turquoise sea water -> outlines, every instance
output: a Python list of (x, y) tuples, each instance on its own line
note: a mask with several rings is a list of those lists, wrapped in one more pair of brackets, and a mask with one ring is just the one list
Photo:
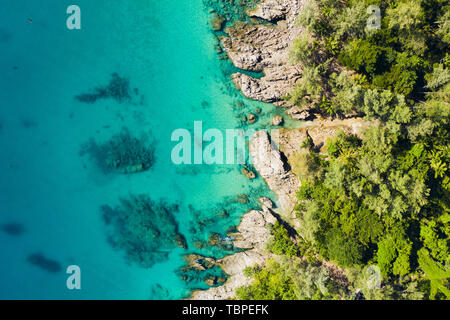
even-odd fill
[[(246, 100), (232, 86), (228, 75), (233, 69), (227, 61), (219, 60), (214, 48), (216, 40), (209, 26), (209, 10), (201, 0), (114, 0), (39, 1), (19, 0), (3, 0), (0, 8), (0, 225), (14, 224), (23, 228), (23, 232), (0, 232), (0, 299), (178, 299), (188, 296), (193, 288), (207, 288), (201, 277), (193, 281), (181, 280), (177, 271), (184, 263), (182, 256), (190, 252), (218, 256), (225, 254), (213, 248), (197, 249), (192, 245), (195, 238), (207, 240), (210, 231), (224, 235), (229, 226), (236, 225), (245, 210), (257, 207), (257, 197), (264, 195), (273, 197), (261, 179), (250, 181), (241, 174), (239, 165), (175, 166), (170, 157), (174, 143), (169, 140), (174, 129), (181, 128), (192, 129), (195, 121), (203, 121), (204, 131), (208, 128), (228, 129), (241, 127), (240, 115), (262, 108), (262, 112), (254, 129), (269, 125), (274, 106)], [(167, 260), (148, 269), (127, 261), (122, 251), (116, 250), (108, 243), (100, 211), (102, 205), (117, 206), (120, 198), (143, 193), (156, 201), (160, 199), (179, 204), (180, 210), (175, 215), (180, 231), (187, 239), (189, 249), (170, 249)], [(151, 170), (133, 175), (105, 174), (87, 157), (80, 156), (81, 146), (90, 139), (104, 142), (124, 127), (137, 135), (150, 132), (156, 141), (156, 162)], [(75, 96), (109, 84), (112, 72), (128, 79), (134, 91), (132, 101), (119, 102), (112, 99), (101, 99), (90, 105), (76, 100)], [(81, 7), (83, 29), (70, 31), (66, 27), (66, 7), (72, 3)], [(66, 267), (73, 264), (80, 266), (82, 274), (82, 290), (66, 289)], [(58, 263), (62, 269), (50, 272), (28, 262), (27, 256), (38, 253)], [(200, 219), (217, 218), (217, 211), (226, 207), (230, 216), (206, 225), (201, 234), (191, 228)], [(250, 195), (250, 203), (242, 204), (234, 200), (238, 194)]]

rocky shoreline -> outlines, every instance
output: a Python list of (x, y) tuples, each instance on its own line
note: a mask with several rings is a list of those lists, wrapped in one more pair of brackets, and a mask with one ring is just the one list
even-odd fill
[[(195, 291), (190, 298), (196, 300), (224, 300), (234, 298), (236, 288), (251, 284), (251, 280), (245, 276), (243, 270), (247, 267), (264, 264), (272, 255), (264, 248), (271, 235), (267, 225), (283, 219), (296, 228), (299, 223), (295, 214), (296, 193), (300, 186), (299, 178), (292, 173), (288, 160), (299, 148), (303, 141), (309, 136), (321, 152), (327, 138), (332, 137), (339, 129), (358, 135), (366, 123), (361, 118), (352, 119), (336, 120), (317, 119), (313, 121), (307, 121), (301, 128), (288, 130), (281, 128), (270, 132), (258, 131), (250, 138), (249, 149), (255, 170), (266, 182), (270, 189), (276, 193), (278, 198), (278, 206), (275, 210), (270, 199), (260, 198), (261, 210), (253, 210), (243, 215), (237, 233), (228, 235), (234, 239), (234, 247), (245, 250), (218, 260), (206, 258), (211, 265), (219, 266), (230, 276), (223, 285), (200, 291)], [(287, 109), (287, 113), (295, 120), (306, 120), (312, 115), (283, 99), (290, 91), (301, 76), (301, 65), (289, 63), (289, 46), (301, 31), (295, 24), (295, 20), (303, 4), (302, 0), (263, 0), (255, 9), (247, 12), (250, 17), (257, 17), (273, 23), (273, 25), (253, 25), (245, 23), (238, 23), (224, 30), (228, 36), (220, 36), (221, 44), (230, 59), (236, 67), (246, 71), (263, 72), (263, 77), (258, 79), (242, 73), (233, 74), (232, 79), (236, 87), (248, 98), (273, 104)], [(187, 257), (191, 267), (202, 269), (202, 265), (196, 265), (198, 256)], [(273, 122), (280, 126), (282, 122), (274, 118)]]
[(294, 22), (304, 2), (300, 0), (267, 0), (261, 2), (255, 9), (247, 12), (248, 16), (259, 18), (272, 23), (272, 25), (268, 24), (253, 25), (246, 23), (238, 23), (225, 29), (226, 36), (219, 37), (221, 44), (230, 59), (237, 68), (247, 71), (262, 72), (263, 76), (258, 79), (239, 72), (232, 75), (232, 79), (236, 87), (248, 98), (273, 104), (282, 107), (289, 108), (294, 107), (292, 103), (283, 99), (291, 90), (301, 75), (301, 65), (289, 63), (289, 47), (298, 36), (301, 30)]
[(276, 222), (276, 218), (268, 207), (264, 207), (263, 211), (253, 210), (244, 215), (238, 228), (238, 232), (229, 236), (235, 237), (234, 246), (243, 250), (222, 259), (210, 261), (213, 264), (222, 268), (229, 276), (228, 280), (223, 285), (216, 287), (211, 287), (210, 289), (201, 291), (195, 291), (192, 295), (190, 299), (197, 300), (225, 300), (234, 298), (235, 294), (235, 290), (239, 287), (250, 284), (252, 280), (245, 276), (243, 270), (247, 267), (251, 267), (257, 264), (262, 264), (272, 256), (265, 251), (265, 243), (270, 237), (270, 232), (267, 227), (268, 224), (272, 224)]
[[(221, 300), (233, 298), (235, 290), (239, 287), (251, 284), (251, 280), (244, 275), (243, 270), (248, 266), (261, 265), (272, 256), (264, 247), (271, 236), (266, 224), (272, 224), (279, 220), (287, 221), (295, 228), (299, 228), (299, 222), (295, 214), (294, 208), (296, 201), (296, 193), (300, 185), (299, 179), (291, 171), (287, 159), (298, 151), (299, 147), (308, 136), (312, 139), (314, 144), (322, 153), (326, 139), (334, 136), (339, 130), (358, 135), (367, 124), (365, 120), (355, 118), (340, 120), (319, 120), (307, 122), (304, 127), (295, 129), (281, 129), (273, 130), (270, 135), (265, 131), (258, 131), (252, 136), (249, 147), (255, 169), (264, 179), (268, 185), (278, 196), (278, 208), (273, 208), (272, 200), (265, 198), (260, 198), (262, 211), (252, 210), (244, 215), (238, 228), (238, 232), (227, 235), (234, 239), (234, 247), (246, 250), (219, 260), (207, 260), (212, 264), (220, 267), (231, 277), (221, 286), (211, 288), (207, 290), (194, 292), (190, 299), (209, 300), (217, 299)], [(194, 259), (188, 259), (192, 267), (201, 268), (193, 263)]]

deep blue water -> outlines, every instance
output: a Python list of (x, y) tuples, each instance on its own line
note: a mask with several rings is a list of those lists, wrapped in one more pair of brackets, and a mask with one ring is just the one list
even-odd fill
[[(214, 48), (216, 40), (209, 26), (209, 12), (202, 0), (114, 0), (39, 1), (21, 0), (3, 0), (0, 8), (0, 225), (14, 224), (19, 230), (0, 233), (0, 299), (179, 299), (187, 296), (193, 288), (208, 288), (201, 280), (190, 282), (180, 279), (177, 270), (184, 264), (182, 254), (193, 252), (217, 256), (225, 253), (209, 248), (198, 250), (192, 244), (194, 238), (207, 239), (210, 232), (224, 234), (228, 226), (235, 225), (246, 210), (257, 207), (257, 197), (271, 194), (261, 179), (250, 181), (241, 174), (239, 165), (179, 166), (173, 164), (170, 157), (174, 143), (169, 140), (174, 129), (181, 128), (192, 129), (194, 121), (203, 121), (204, 131), (208, 128), (228, 129), (241, 127), (240, 115), (262, 109), (256, 128), (268, 126), (273, 106), (246, 100), (232, 86), (229, 75), (232, 69), (228, 61), (219, 60)], [(189, 249), (170, 249), (168, 259), (149, 268), (126, 262), (123, 251), (114, 249), (107, 241), (105, 226), (100, 213), (101, 205), (118, 206), (120, 198), (144, 193), (156, 201), (160, 199), (179, 204), (180, 210), (175, 215), (180, 231), (187, 239)], [(155, 139), (156, 161), (151, 170), (136, 174), (105, 174), (87, 156), (80, 156), (81, 146), (92, 138), (104, 142), (124, 127), (136, 134), (149, 133)], [(113, 72), (125, 77), (133, 89), (132, 100), (121, 102), (111, 99), (101, 99), (92, 104), (81, 103), (75, 96), (108, 84)], [(82, 273), (82, 290), (66, 289), (66, 267), (73, 264), (80, 266)], [(66, 29), (66, 9), (71, 3), (81, 7), (82, 30)], [(225, 205), (230, 216), (207, 225), (201, 235), (189, 228), (200, 219), (214, 218)], [(59, 264), (62, 270), (46, 270), (30, 263), (26, 257), (37, 253)], [(250, 203), (243, 204), (231, 201), (239, 194), (250, 194)]]

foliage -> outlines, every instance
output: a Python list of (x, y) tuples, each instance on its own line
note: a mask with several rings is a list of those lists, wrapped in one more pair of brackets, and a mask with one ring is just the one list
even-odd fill
[(293, 242), (288, 233), (288, 232), (280, 223), (276, 222), (274, 225), (270, 225), (269, 229), (273, 235), (272, 239), (268, 242), (267, 246), (268, 250), (275, 254), (280, 255), (284, 255), (288, 257), (295, 257), (299, 255), (300, 249), (298, 245), (294, 242)]
[(312, 265), (300, 259), (294, 259), (277, 261), (273, 259), (269, 259), (263, 267), (256, 266), (245, 270), (246, 275), (253, 278), (252, 285), (240, 287), (236, 291), (236, 296), (242, 300), (322, 300), (337, 299), (346, 297), (346, 292), (344, 288), (330, 277), (328, 270), (324, 266), (316, 265)]
[(292, 169), (292, 172), (303, 179), (310, 179), (316, 177), (320, 175), (320, 165), (317, 158), (314, 158), (309, 150), (305, 149), (301, 149), (292, 155), (289, 159), (289, 163)]
[[(387, 90), (408, 98), (418, 99), (424, 96), (423, 87), (427, 80), (431, 86), (441, 85), (448, 77), (447, 66), (436, 69), (434, 75), (426, 77), (433, 70), (433, 65), (442, 64), (449, 46), (449, 7), (444, 5), (445, 1), (440, 0), (388, 1), (359, 1), (339, 2), (324, 0), (308, 1), (298, 18), (298, 24), (304, 28), (302, 35), (293, 45), (291, 54), (294, 62), (299, 62), (308, 69), (308, 75), (302, 79), (301, 83), (291, 95), (291, 101), (299, 105), (310, 104), (317, 108), (323, 96), (332, 102), (333, 113), (329, 108), (318, 108), (325, 114), (354, 111), (366, 113), (362, 103), (351, 104), (351, 100), (363, 97), (365, 92), (355, 82), (350, 86), (340, 83), (335, 83), (332, 74), (336, 72), (340, 73), (341, 69), (335, 67), (340, 64), (357, 72), (357, 77), (363, 77), (367, 80), (366, 88), (382, 91)], [(370, 32), (366, 27), (368, 17), (367, 8), (373, 4), (380, 6), (382, 12), (381, 29)], [(317, 70), (317, 68), (323, 71), (311, 77), (311, 70)], [(312, 98), (305, 100), (305, 95)]]
[(361, 263), (363, 259), (363, 251), (364, 249), (361, 243), (356, 240), (355, 238), (347, 236), (341, 229), (336, 227), (331, 229), (326, 233), (325, 238), (325, 244), (327, 248), (327, 252), (331, 260), (338, 262), (341, 266), (345, 267), (350, 266), (357, 265)]
[[(449, 269), (450, 265), (449, 235), (450, 231), (450, 104), (449, 5), (443, 0), (386, 1), (382, 0), (346, 1), (307, 1), (306, 8), (297, 20), (306, 32), (295, 42), (291, 55), (292, 61), (304, 67), (303, 76), (291, 93), (290, 100), (301, 107), (312, 106), (324, 115), (363, 115), (371, 123), (357, 136), (341, 131), (325, 143), (326, 154), (319, 154), (310, 140), (288, 159), (294, 173), (299, 177), (301, 184), (297, 194), (298, 201), (295, 208), (299, 222), (297, 230), (303, 241), (319, 260), (330, 260), (348, 271), (349, 289), (355, 294), (357, 290), (366, 299), (450, 299)], [(317, 285), (310, 290), (312, 269), (294, 263), (297, 259), (290, 248), (297, 242), (280, 230), (274, 252), (285, 257), (277, 266), (268, 266), (277, 280), (269, 285), (270, 273), (267, 266), (252, 274), (259, 281), (246, 288), (246, 297), (263, 297), (262, 288), (279, 288), (277, 298), (311, 298), (317, 295)], [(365, 27), (367, 16), (366, 7), (377, 4), (382, 12), (381, 29), (369, 32)], [(381, 285), (376, 291), (367, 286), (369, 265), (380, 269)], [(293, 269), (299, 277), (292, 278)], [(322, 290), (319, 296), (327, 296)]]

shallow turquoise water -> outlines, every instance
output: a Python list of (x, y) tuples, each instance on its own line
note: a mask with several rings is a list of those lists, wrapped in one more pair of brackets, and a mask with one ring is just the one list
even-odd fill
[[(82, 11), (82, 30), (68, 31), (65, 25), (67, 1), (53, 0), (40, 1), (18, 0), (4, 0), (0, 7), (0, 224), (15, 223), (23, 225), (24, 234), (16, 235), (0, 232), (0, 299), (179, 299), (187, 296), (193, 288), (208, 288), (202, 281), (187, 282), (180, 279), (176, 272), (183, 264), (182, 255), (191, 252), (219, 256), (225, 253), (211, 249), (197, 250), (192, 244), (194, 238), (207, 239), (210, 231), (224, 234), (229, 226), (236, 225), (245, 210), (257, 207), (257, 197), (271, 195), (261, 178), (250, 182), (240, 171), (239, 165), (175, 166), (170, 157), (174, 143), (169, 140), (174, 129), (181, 128), (192, 129), (194, 121), (203, 121), (203, 127), (223, 130), (242, 126), (239, 115), (261, 108), (262, 112), (254, 128), (267, 127), (273, 106), (246, 100), (232, 86), (229, 75), (232, 69), (229, 62), (219, 60), (214, 48), (216, 40), (209, 26), (209, 12), (201, 0), (177, 1), (135, 0), (76, 0)], [(189, 249), (172, 249), (168, 260), (146, 269), (134, 264), (127, 264), (123, 252), (115, 250), (108, 244), (99, 208), (103, 205), (116, 206), (120, 198), (131, 194), (147, 194), (153, 199), (179, 203), (180, 211), (176, 215), (180, 231), (188, 239)], [(137, 134), (150, 131), (156, 140), (156, 162), (152, 170), (134, 175), (103, 174), (89, 158), (79, 156), (81, 145), (92, 138), (102, 142), (118, 132), (123, 126)], [(107, 84), (113, 72), (129, 79), (131, 87), (140, 90), (132, 102), (119, 103), (111, 99), (100, 100), (93, 104), (83, 104), (73, 97)], [(194, 209), (203, 218), (211, 218), (225, 205), (231, 216), (207, 226), (203, 234), (193, 234), (189, 227), (200, 218), (193, 214)], [(48, 272), (26, 262), (30, 253), (40, 253), (63, 266), (60, 272)], [(82, 272), (82, 290), (67, 290), (65, 268), (72, 264), (79, 265)], [(232, 202), (238, 194), (250, 194), (250, 204)], [(237, 101), (244, 101), (244, 107), (238, 108)]]

